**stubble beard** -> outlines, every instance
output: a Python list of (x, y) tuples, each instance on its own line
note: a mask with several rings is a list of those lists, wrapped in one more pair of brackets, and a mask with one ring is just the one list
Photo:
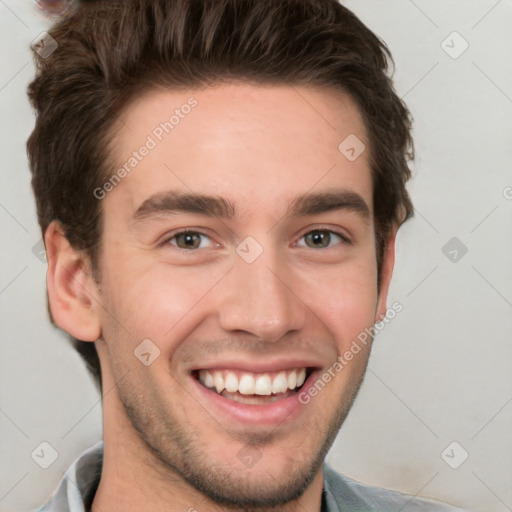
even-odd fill
[[(366, 367), (355, 377), (336, 402), (341, 405), (318, 427), (317, 432), (322, 432), (316, 450), (312, 453), (293, 454), (279, 480), (266, 471), (265, 481), (250, 480), (250, 475), (239, 460), (230, 465), (225, 461), (217, 461), (209, 459), (208, 441), (201, 438), (193, 425), (182, 426), (169, 409), (162, 418), (162, 408), (154, 407), (157, 401), (137, 399), (141, 395), (131, 388), (130, 383), (118, 383), (119, 396), (131, 423), (148, 449), (146, 461), (153, 465), (157, 464), (162, 475), (167, 476), (170, 486), (178, 476), (222, 509), (233, 511), (256, 512), (270, 511), (281, 512), (295, 510), (294, 502), (304, 493), (321, 467), (325, 457), (350, 410), (364, 379)], [(254, 434), (234, 437), (233, 441), (258, 450), (271, 456), (271, 444), (277, 435), (271, 433)]]

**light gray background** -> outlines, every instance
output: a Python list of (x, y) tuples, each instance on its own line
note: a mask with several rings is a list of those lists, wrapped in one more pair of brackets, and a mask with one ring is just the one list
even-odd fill
[[(512, 331), (512, 215), (512, 154), (512, 30), (512, 0), (479, 0), (352, 0), (343, 2), (389, 44), (396, 62), (395, 85), (414, 115), (417, 158), (410, 188), (417, 215), (402, 228), (397, 244), (398, 254), (389, 303), (400, 301), (404, 309), (377, 337), (363, 390), (327, 458), (335, 468), (360, 481), (453, 502), (471, 511), (502, 512), (512, 510), (512, 348), (509, 337)], [(101, 437), (101, 403), (80, 359), (47, 319), (45, 296), (45, 265), (31, 251), (40, 238), (36, 219), (24, 146), (33, 125), (33, 117), (24, 92), (34, 73), (29, 44), (49, 23), (30, 1), (0, 0), (0, 78), (1, 134), (0, 219), (1, 223), (0, 288), (1, 325), (0, 438), (1, 446), (0, 511), (27, 511), (47, 498), (72, 460)], [(48, 441), (60, 455), (48, 469), (42, 470), (30, 456), (41, 441)], [(455, 60), (440, 45), (455, 30), (470, 44), (468, 50)], [(457, 237), (469, 251), (453, 263), (441, 250), (453, 236)], [(457, 469), (450, 468), (440, 455), (453, 440), (462, 446), (449, 453), (456, 462), (465, 449), (470, 457)], [(452, 35), (444, 44), (457, 51), (463, 42)]]

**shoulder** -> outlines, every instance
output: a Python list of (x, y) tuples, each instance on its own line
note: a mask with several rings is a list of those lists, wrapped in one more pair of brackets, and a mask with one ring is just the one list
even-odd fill
[(327, 500), (330, 504), (329, 512), (337, 512), (341, 510), (346, 510), (352, 512), (395, 512), (399, 510), (403, 512), (465, 512), (461, 509), (435, 500), (406, 495), (396, 491), (371, 486), (358, 482), (338, 473), (325, 463), (323, 464), (325, 489)]
[(84, 451), (73, 463), (68, 469), (50, 500), (42, 506), (31, 512), (84, 512), (87, 508), (93, 496), (100, 478), (101, 474), (103, 455), (103, 442), (101, 441)]

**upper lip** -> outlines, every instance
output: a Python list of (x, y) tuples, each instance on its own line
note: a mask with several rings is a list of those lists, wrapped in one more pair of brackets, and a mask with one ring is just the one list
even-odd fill
[(192, 366), (190, 371), (205, 370), (218, 370), (222, 369), (233, 370), (237, 370), (255, 373), (275, 372), (275, 371), (305, 368), (317, 369), (323, 367), (323, 363), (308, 357), (283, 357), (281, 358), (264, 359), (260, 360), (255, 359), (249, 360), (233, 358), (223, 358), (222, 360), (210, 361), (204, 363)]

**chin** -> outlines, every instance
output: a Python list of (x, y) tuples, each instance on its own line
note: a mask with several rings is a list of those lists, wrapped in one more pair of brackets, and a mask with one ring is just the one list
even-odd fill
[[(298, 499), (311, 483), (321, 466), (321, 462), (297, 464), (298, 463), (263, 465), (263, 460), (259, 460), (252, 468), (239, 469), (215, 466), (208, 468), (189, 467), (185, 468), (182, 477), (191, 485), (215, 503), (224, 507), (248, 511), (268, 510), (273, 507), (279, 507)], [(282, 468), (277, 470), (275, 466)]]

